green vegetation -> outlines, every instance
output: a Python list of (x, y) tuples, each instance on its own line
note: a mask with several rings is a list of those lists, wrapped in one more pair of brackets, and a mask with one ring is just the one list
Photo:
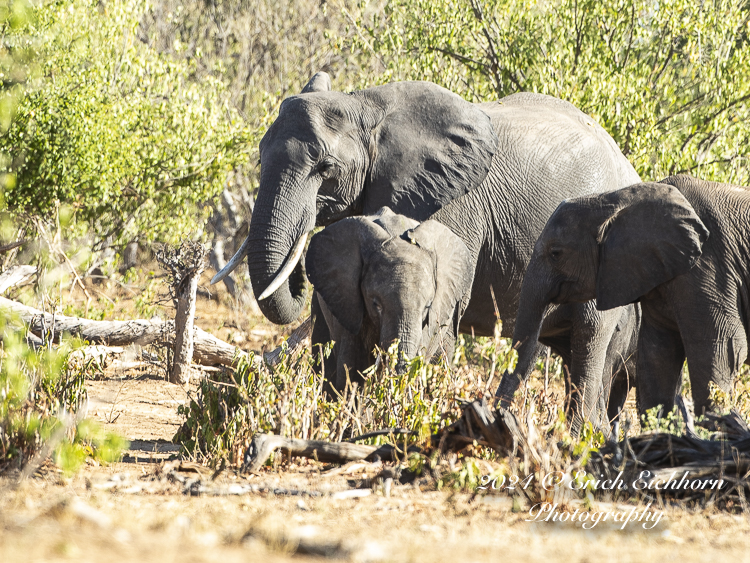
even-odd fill
[(431, 80), (476, 101), (488, 101), (520, 91), (539, 92), (566, 99), (596, 119), (613, 137), (644, 179), (657, 180), (669, 174), (685, 171), (705, 179), (750, 184), (750, 4), (745, 0), (718, 0), (697, 4), (684, 0), (618, 0), (610, 3), (591, 0), (553, 0), (545, 3), (532, 0), (400, 0), (388, 3), (381, 14), (362, 11), (357, 18), (360, 33), (351, 44), (352, 50), (368, 52), (387, 67), (378, 81), (410, 79)]
[(385, 359), (382, 371), (369, 370), (362, 388), (348, 387), (340, 399), (323, 397), (324, 377), (314, 372), (313, 360), (308, 350), (291, 361), (286, 359), (274, 368), (253, 369), (248, 362), (242, 361), (235, 372), (217, 379), (205, 379), (201, 381), (196, 395), (187, 406), (178, 408), (185, 421), (174, 440), (182, 445), (186, 454), (213, 464), (224, 458), (233, 464), (241, 464), (243, 454), (253, 434), (257, 432), (275, 433), (292, 438), (336, 441), (385, 428), (399, 428), (413, 431), (416, 435), (409, 441), (420, 441), (452, 421), (460, 411), (458, 401), (469, 398), (486, 384), (481, 372), (468, 369), (456, 373), (449, 366), (426, 364), (420, 357), (412, 360), (407, 371), (401, 375), (395, 374), (395, 348), (382, 355)]
[[(72, 360), (70, 354), (76, 348), (73, 342), (65, 342), (55, 350), (45, 347), (35, 351), (25, 343), (17, 326), (6, 325), (4, 317), (0, 317), (0, 438), (0, 472), (13, 468), (20, 469), (30, 462), (33, 471), (49, 454), (65, 474), (73, 473), (88, 457), (105, 463), (118, 460), (122, 451), (127, 445), (123, 439), (103, 429), (99, 424), (81, 417), (80, 410), (85, 404), (87, 396), (84, 384), (88, 367)], [(46, 454), (36, 460), (36, 467), (32, 461), (40, 453)]]
[(45, 2), (32, 10), (33, 18), (9, 34), (9, 41), (32, 36), (34, 56), (40, 67), (40, 76), (28, 84), (26, 94), (20, 99), (13, 122), (0, 141), (0, 149), (12, 157), (5, 170), (14, 178), (6, 187), (5, 203), (14, 216), (50, 216), (60, 203), (76, 218), (81, 234), (86, 230), (97, 239), (128, 240), (137, 236), (147, 240), (175, 238), (196, 231), (201, 203), (220, 191), (237, 154), (233, 136), (239, 128), (239, 120), (221, 97), (221, 84), (207, 79), (199, 85), (189, 80), (189, 67), (149, 50), (138, 41), (137, 28), (146, 4), (133, 0), (118, 0), (105, 5), (87, 0)]

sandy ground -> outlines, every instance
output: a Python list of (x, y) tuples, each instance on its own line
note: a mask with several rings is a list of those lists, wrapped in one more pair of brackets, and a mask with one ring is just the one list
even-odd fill
[[(333, 559), (349, 561), (575, 561), (580, 562), (670, 560), (691, 561), (750, 560), (750, 520), (746, 517), (709, 510), (690, 512), (664, 506), (664, 516), (651, 531), (638, 524), (600, 523), (590, 531), (569, 522), (528, 522), (530, 506), (515, 505), (508, 495), (485, 496), (434, 490), (434, 486), (393, 485), (388, 496), (382, 485), (365, 486), (382, 468), (371, 464), (350, 465), (348, 474), (329, 473), (328, 467), (311, 462), (283, 466), (281, 470), (264, 469), (259, 475), (245, 476), (226, 471), (214, 476), (213, 471), (174, 459), (179, 448), (170, 442), (181, 421), (176, 408), (186, 400), (186, 391), (165, 381), (162, 372), (107, 372), (104, 379), (87, 382), (89, 396), (88, 415), (132, 441), (123, 461), (106, 467), (88, 465), (72, 479), (63, 478), (54, 467), (45, 466), (36, 476), (20, 482), (12, 475), (0, 477), (0, 562), (69, 561), (156, 561), (160, 562), (221, 561), (295, 561)], [(197, 325), (245, 348), (258, 350), (276, 345), (283, 332), (228, 308), (223, 295), (217, 300), (200, 300)], [(123, 291), (108, 318), (134, 318), (131, 292)], [(594, 503), (590, 511), (631, 510), (630, 506)], [(561, 508), (570, 513), (582, 506), (572, 504)]]
[[(330, 475), (326, 466), (314, 464), (295, 465), (247, 477), (225, 472), (212, 481), (212, 471), (169, 459), (178, 449), (170, 440), (180, 422), (175, 407), (186, 398), (184, 390), (151, 374), (123, 374), (89, 382), (89, 415), (131, 440), (131, 447), (122, 462), (106, 467), (88, 466), (72, 479), (65, 479), (53, 468), (46, 468), (40, 475), (18, 484), (11, 476), (0, 480), (0, 562), (63, 561), (279, 561), (329, 558), (358, 561), (467, 561), (548, 560), (585, 561), (609, 560), (638, 561), (679, 557), (683, 561), (750, 560), (750, 521), (746, 517), (706, 510), (694, 513), (667, 508), (662, 519), (651, 531), (631, 522), (623, 531), (620, 524), (601, 522), (590, 531), (569, 523), (531, 522), (528, 505), (514, 512), (512, 500), (505, 495), (476, 496), (448, 491), (421, 490), (416, 484), (394, 485), (386, 498), (382, 486), (357, 490), (362, 498), (337, 498), (379, 471), (377, 466), (352, 467), (352, 475)], [(195, 496), (185, 493), (191, 482), (204, 484), (202, 494)], [(596, 502), (591, 510), (617, 510), (617, 506)], [(246, 492), (254, 484), (260, 492)], [(566, 510), (571, 512), (580, 505), (571, 504)]]

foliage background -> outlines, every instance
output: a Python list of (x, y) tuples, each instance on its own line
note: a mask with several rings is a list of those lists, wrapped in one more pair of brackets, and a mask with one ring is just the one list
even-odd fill
[(475, 101), (493, 100), (519, 91), (533, 91), (566, 99), (596, 119), (614, 138), (644, 180), (658, 180), (672, 173), (687, 172), (705, 179), (742, 184), (750, 184), (750, 114), (750, 3), (746, 0), (711, 0), (697, 4), (683, 0), (618, 0), (603, 2), (592, 0), (398, 0), (387, 4), (381, 13), (356, 16), (361, 33), (348, 46), (379, 58), (385, 68), (378, 81), (413, 79), (434, 81)]
[(6, 189), (6, 203), (15, 216), (49, 216), (60, 202), (69, 206), (82, 228), (87, 228), (97, 241), (145, 235), (148, 240), (179, 237), (196, 219), (199, 203), (218, 192), (235, 155), (232, 138), (239, 120), (222, 99), (220, 85), (215, 81), (204, 82), (203, 88), (189, 80), (190, 64), (179, 64), (142, 46), (134, 35), (146, 4), (131, 0), (103, 4), (76, 0), (44, 3), (34, 11), (34, 18), (18, 32), (35, 36), (35, 58), (41, 62), (41, 72), (19, 104), (15, 120), (3, 141), (3, 148), (11, 157), (9, 169), (16, 178)]
[[(322, 69), (333, 75), (334, 87), (344, 91), (394, 80), (432, 80), (474, 101), (490, 100), (521, 91), (541, 92), (566, 99), (596, 118), (613, 136), (644, 179), (658, 179), (672, 173), (689, 172), (708, 179), (749, 184), (750, 10), (749, 0), (711, 0), (698, 5), (684, 0), (613, 0), (415, 0), (375, 1), (253, 0), (152, 0), (53, 0), (32, 5), (31, 17), (4, 26), (3, 123), (11, 128), (0, 139), (0, 150), (11, 157), (2, 168), (11, 174), (4, 200), (15, 221), (34, 216), (50, 218), (61, 204), (74, 219), (78, 235), (86, 231), (100, 247), (136, 239), (173, 241), (203, 233), (210, 202), (224, 189), (238, 187), (251, 194), (257, 184), (257, 144), (284, 98), (299, 91), (311, 75)], [(14, 121), (10, 122), (12, 100), (19, 102)], [(22, 4), (5, 0), (11, 11)]]

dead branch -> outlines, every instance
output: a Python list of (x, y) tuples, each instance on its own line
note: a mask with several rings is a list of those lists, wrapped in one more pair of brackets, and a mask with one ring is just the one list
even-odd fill
[[(173, 342), (174, 334), (174, 323), (157, 320), (97, 321), (66, 316), (57, 314), (53, 315), (0, 296), (0, 309), (16, 314), (28, 327), (30, 332), (36, 337), (42, 338), (45, 333), (53, 333), (56, 342), (62, 333), (70, 334), (81, 338), (93, 344), (102, 344), (108, 346), (127, 346), (133, 344), (145, 346), (161, 342)], [(235, 357), (249, 357), (246, 352), (221, 340), (197, 327), (193, 327), (194, 357), (197, 363), (209, 366), (215, 365), (232, 366), (235, 362)], [(252, 363), (256, 369), (264, 362), (273, 368), (284, 356), (291, 357), (300, 352), (311, 333), (311, 325), (309, 317), (291, 334), (288, 340), (291, 344), (285, 343), (268, 353), (264, 354), (262, 359), (258, 356), (253, 356)]]
[(184, 385), (189, 382), (193, 352), (194, 319), (196, 307), (196, 297), (199, 278), (205, 266), (206, 250), (202, 244), (188, 241), (184, 241), (177, 250), (166, 245), (157, 252), (157, 260), (168, 271), (170, 279), (170, 291), (175, 302), (176, 311), (174, 323), (175, 329), (175, 337), (173, 361), (170, 372), (169, 381)]
[(14, 287), (19, 287), (30, 283), (33, 279), (37, 272), (37, 268), (35, 266), (27, 265), (21, 265), (13, 267), (0, 274), (0, 294)]
[(50, 251), (57, 253), (67, 265), (71, 272), (74, 278), (74, 287), (77, 282), (87, 299), (87, 310), (92, 298), (79, 276), (75, 267), (70, 260), (67, 255), (59, 245), (59, 242), (56, 236), (54, 243), (47, 235), (46, 229), (39, 218), (35, 218), (34, 221), (37, 227), (38, 233), (47, 245)]
[(21, 246), (27, 242), (26, 240), (19, 240), (5, 245), (0, 245), (0, 253), (5, 253), (15, 249)]
[[(325, 441), (293, 439), (271, 434), (255, 434), (246, 452), (242, 471), (254, 472), (260, 469), (274, 451), (281, 450), (292, 456), (312, 458), (322, 462), (343, 464), (352, 461), (380, 459), (386, 461), (392, 461), (400, 455), (404, 455), (402, 451), (391, 445), (372, 446), (355, 444), (347, 442), (329, 442)], [(412, 447), (408, 451), (419, 451), (419, 449)]]
[(268, 365), (273, 366), (277, 365), (281, 360), (284, 353), (289, 357), (294, 357), (305, 348), (309, 345), (312, 331), (312, 326), (311, 317), (307, 317), (292, 333), (286, 341), (286, 342), (272, 351), (264, 354), (264, 360)]
[[(171, 342), (174, 337), (173, 323), (156, 320), (104, 321), (96, 321), (61, 315), (53, 315), (8, 299), (0, 297), (0, 308), (18, 315), (34, 335), (42, 337), (45, 331), (53, 331), (56, 339), (63, 333), (71, 334), (95, 344), (103, 344), (109, 346), (126, 346), (132, 344), (145, 346), (160, 342)], [(236, 356), (246, 356), (245, 352), (196, 327), (194, 328), (195, 358), (200, 364), (232, 366)]]
[[(323, 462), (340, 464), (361, 460), (374, 460), (376, 456), (384, 461), (391, 461), (404, 455), (404, 451), (392, 445), (377, 446), (356, 444), (351, 442), (335, 442), (295, 439), (269, 434), (255, 434), (246, 452), (242, 471), (256, 472), (266, 461), (274, 451), (281, 450), (293, 456), (313, 458)], [(465, 407), (464, 414), (458, 422), (431, 437), (432, 444), (440, 447), (444, 451), (460, 451), (483, 435), (482, 442), (506, 454), (515, 442), (527, 443), (514, 416), (509, 411), (501, 410), (492, 415), (486, 401), (482, 400), (470, 403)], [(468, 421), (470, 416), (477, 426), (473, 436), (467, 436), (467, 429), (464, 421)], [(371, 433), (365, 436), (371, 436), (394, 433), (393, 428)], [(422, 452), (421, 448), (409, 446), (407, 452)], [(399, 433), (405, 432), (401, 428)], [(468, 433), (473, 434), (469, 428)]]

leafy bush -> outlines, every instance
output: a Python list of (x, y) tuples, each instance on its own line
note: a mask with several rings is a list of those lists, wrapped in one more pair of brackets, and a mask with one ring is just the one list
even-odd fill
[(75, 471), (87, 457), (106, 462), (118, 460), (127, 443), (117, 435), (104, 431), (101, 426), (92, 421), (83, 419), (77, 414), (88, 398), (84, 385), (86, 374), (85, 366), (75, 365), (67, 360), (74, 347), (72, 342), (63, 343), (56, 351), (45, 347), (35, 351), (24, 342), (21, 331), (5, 324), (4, 318), (0, 316), (0, 332), (2, 336), (0, 348), (0, 471), (20, 467), (39, 453), (50, 455), (66, 474)]
[(400, 0), (387, 3), (383, 12), (362, 10), (354, 14), (360, 32), (352, 41), (340, 40), (341, 46), (381, 59), (387, 66), (379, 81), (411, 79), (432, 80), (474, 101), (488, 101), (523, 90), (548, 94), (568, 100), (596, 119), (613, 137), (644, 179), (655, 180), (683, 170), (708, 179), (745, 184), (750, 183), (750, 40), (750, 6), (746, 0), (731, 0), (700, 3), (678, 0), (617, 0), (609, 3), (593, 0)]
[(27, 85), (7, 134), (0, 138), (0, 149), (12, 157), (2, 168), (11, 178), (5, 193), (5, 204), (14, 215), (50, 216), (60, 203), (82, 231), (90, 228), (97, 240), (127, 241), (137, 236), (144, 239), (174, 239), (196, 231), (195, 223), (204, 213), (198, 205), (222, 190), (228, 171), (234, 166), (241, 142), (234, 139), (241, 122), (221, 97), (222, 84), (207, 77), (201, 83), (190, 81), (190, 63), (159, 55), (138, 40), (136, 30), (147, 3), (137, 0), (117, 0), (104, 4), (91, 0), (57, 0), (36, 5), (26, 24), (9, 30), (9, 40), (17, 42), (29, 37), (42, 73)]
[(487, 383), (482, 372), (468, 369), (454, 370), (444, 364), (426, 364), (421, 358), (411, 359), (407, 371), (400, 375), (395, 373), (396, 352), (393, 347), (384, 357), (382, 370), (369, 369), (360, 390), (349, 386), (340, 399), (323, 397), (324, 377), (315, 372), (311, 354), (307, 351), (291, 361), (287, 358), (273, 369), (252, 367), (252, 360), (241, 362), (234, 374), (226, 374), (214, 380), (205, 379), (200, 382), (197, 395), (178, 410), (186, 419), (173, 441), (181, 444), (187, 454), (212, 463), (224, 457), (233, 464), (241, 463), (243, 453), (254, 433), (267, 432), (295, 438), (339, 441), (345, 438), (384, 428), (401, 428), (414, 432), (418, 439), (425, 437), (453, 421), (460, 411), (458, 401), (484, 393)]

